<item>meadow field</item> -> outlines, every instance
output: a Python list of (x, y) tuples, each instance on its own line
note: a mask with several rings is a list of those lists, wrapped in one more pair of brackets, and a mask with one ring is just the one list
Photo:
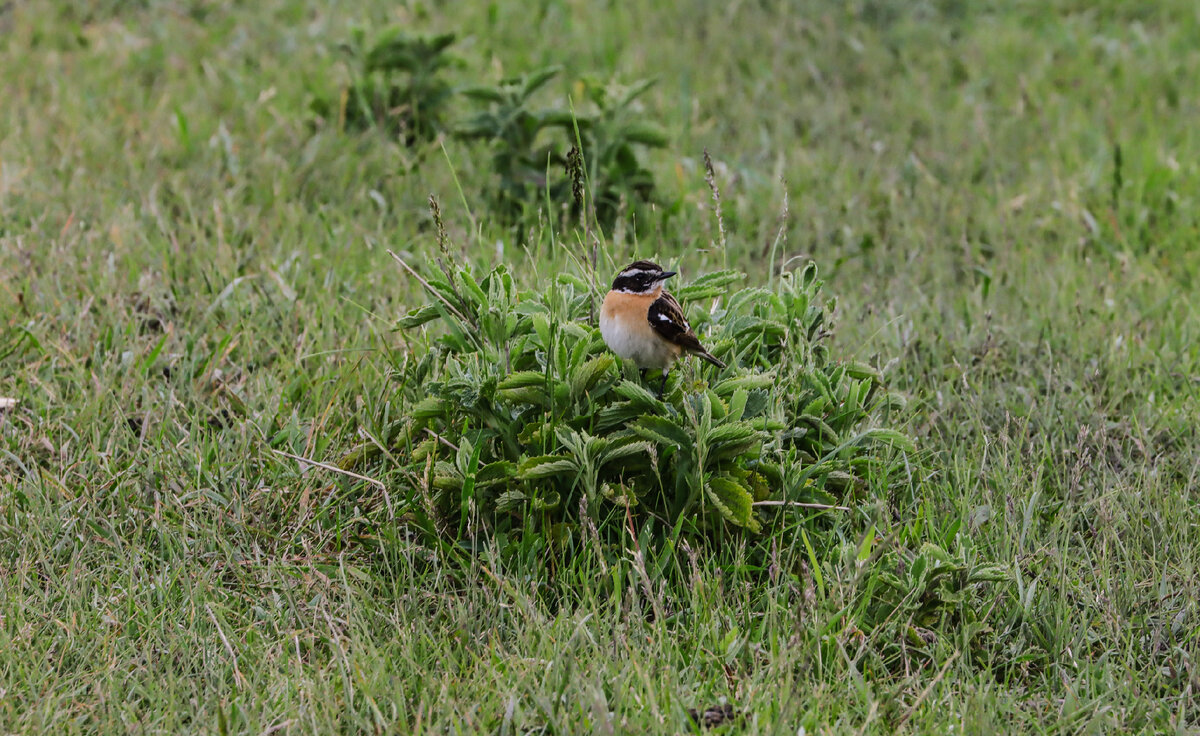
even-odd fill
[[(1200, 560), (1197, 424), (1200, 388), (1200, 6), (1193, 2), (890, 0), (335, 2), (331, 0), (93, 0), (82, 2), (0, 3), (0, 733), (791, 734), (1198, 733)], [(661, 403), (605, 353), (586, 314), (592, 293), (634, 258), (653, 258), (676, 271), (692, 323), (734, 363), (727, 374), (681, 365)], [(583, 460), (595, 445), (637, 454), (659, 479), (678, 471), (686, 519), (636, 506)], [(400, 80), (423, 95), (420, 117), (401, 101), (362, 105), (369, 51), (391, 28), (421, 41)], [(854, 414), (840, 398), (806, 404), (808, 430), (790, 427), (790, 393), (822, 369), (872, 399)], [(741, 433), (720, 473), (679, 470), (695, 434), (725, 420)], [(745, 287), (745, 315), (790, 292), (816, 321), (800, 341), (792, 317), (764, 318), (734, 338), (733, 299)], [(530, 365), (570, 364), (588, 373), (544, 397), (509, 375), (509, 342)], [(597, 440), (586, 434), (624, 410), (693, 420), (673, 446), (667, 419), (625, 416), (629, 432)], [(563, 168), (570, 145), (599, 130), (613, 146), (583, 145), (587, 177)], [(475, 293), (494, 301), (503, 281), (513, 302), (451, 319)], [(819, 462), (795, 444), (829, 432), (841, 437)], [(521, 343), (484, 328), (488, 317), (530, 326)], [(781, 498), (788, 501), (723, 506), (714, 492)], [(776, 364), (743, 351), (782, 336)], [(509, 107), (546, 127), (500, 126)], [(535, 407), (497, 415), (480, 397)], [(745, 273), (704, 292), (704, 274)], [(771, 415), (751, 427), (747, 401)], [(463, 345), (487, 343), (491, 365)]]

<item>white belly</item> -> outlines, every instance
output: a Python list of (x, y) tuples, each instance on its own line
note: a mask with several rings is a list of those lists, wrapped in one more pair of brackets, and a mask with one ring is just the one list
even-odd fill
[(605, 342), (614, 353), (623, 358), (632, 360), (639, 368), (666, 371), (680, 352), (678, 348), (655, 335), (647, 322), (643, 325), (620, 324), (620, 320), (602, 313), (600, 323), (601, 333)]

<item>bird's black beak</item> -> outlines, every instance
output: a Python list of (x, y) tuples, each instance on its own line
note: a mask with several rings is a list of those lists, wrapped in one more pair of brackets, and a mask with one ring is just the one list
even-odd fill
[(677, 274), (677, 272), (670, 271), (666, 271), (660, 273), (657, 279), (659, 281), (663, 281)]

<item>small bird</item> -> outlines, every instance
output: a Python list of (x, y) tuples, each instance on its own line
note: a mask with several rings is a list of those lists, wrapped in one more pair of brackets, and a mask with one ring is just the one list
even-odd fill
[(620, 357), (633, 360), (641, 370), (661, 370), (664, 388), (667, 374), (673, 362), (685, 352), (693, 354), (722, 369), (727, 366), (704, 348), (686, 320), (679, 302), (663, 288), (664, 281), (676, 274), (672, 271), (665, 271), (656, 263), (639, 259), (618, 273), (602, 305), (599, 323), (602, 336), (609, 348)]

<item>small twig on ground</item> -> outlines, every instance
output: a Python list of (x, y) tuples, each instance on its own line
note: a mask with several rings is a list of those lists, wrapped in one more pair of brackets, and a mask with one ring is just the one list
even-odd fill
[(328, 464), (276, 449), (270, 448), (272, 452), (306, 464), (314, 466), (373, 484), (386, 492), (386, 486), (382, 481)]
[(850, 507), (823, 504), (782, 501), (769, 501), (752, 502), (752, 506), (787, 506), (816, 509), (850, 511)]
[(444, 445), (456, 452), (460, 452), (459, 447), (435, 432), (427, 428), (423, 430)]

